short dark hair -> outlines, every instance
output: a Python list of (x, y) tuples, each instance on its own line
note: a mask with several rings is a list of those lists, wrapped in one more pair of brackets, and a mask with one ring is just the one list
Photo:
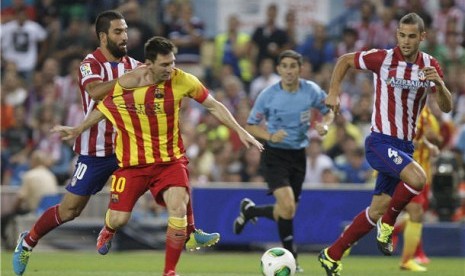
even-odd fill
[(293, 50), (285, 50), (279, 54), (278, 59), (278, 64), (280, 64), (282, 60), (282, 59), (287, 58), (291, 58), (297, 60), (298, 64), (301, 65), (303, 64), (303, 58), (301, 54)]
[(425, 31), (425, 25), (423, 20), (418, 14), (414, 13), (408, 13), (400, 19), (399, 23), (402, 24), (414, 25), (418, 25), (418, 28), (420, 32), (421, 33)]
[(157, 58), (158, 54), (165, 55), (166, 55), (170, 53), (176, 53), (177, 48), (176, 47), (170, 40), (164, 37), (159, 36), (155, 36), (146, 41), (144, 49), (145, 59), (153, 61)]
[(119, 19), (123, 19), (124, 21), (124, 17), (120, 12), (113, 10), (109, 10), (101, 13), (97, 16), (95, 23), (95, 29), (97, 37), (100, 41), (99, 34), (99, 33), (103, 32), (107, 34), (108, 34), (109, 28), (110, 30), (111, 21)]

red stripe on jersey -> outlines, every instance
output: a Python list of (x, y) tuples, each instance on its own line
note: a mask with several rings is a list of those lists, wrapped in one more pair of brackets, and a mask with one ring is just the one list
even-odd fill
[[(132, 155), (137, 155), (138, 164), (146, 164), (145, 150), (143, 138), (143, 133), (139, 118), (136, 110), (131, 108), (128, 112), (134, 131), (136, 142), (136, 148), (134, 153), (129, 153)], [(135, 105), (134, 94), (131, 90), (127, 90), (123, 89), (123, 95), (127, 95), (123, 97), (127, 107), (134, 107)], [(131, 148), (127, 147), (128, 151)], [(135, 135), (139, 133), (141, 135)]]
[[(161, 164), (162, 160), (160, 157), (160, 148), (159, 139), (158, 120), (156, 114), (154, 115), (156, 116), (147, 116), (147, 118), (149, 122), (150, 129), (150, 133), (152, 143), (153, 159), (154, 157), (156, 163), (160, 162)], [(148, 103), (155, 103), (155, 92), (156, 86), (150, 86), (147, 90), (145, 97), (145, 102)]]
[(164, 86), (165, 90), (164, 101), (164, 110), (166, 115), (167, 125), (167, 135), (168, 141), (172, 141), (173, 142), (167, 144), (167, 148), (168, 156), (172, 157), (175, 156), (173, 149), (174, 145), (173, 146), (174, 138), (173, 140), (174, 134), (173, 130), (175, 130), (174, 126), (175, 122), (174, 123), (175, 108), (174, 104), (175, 104), (174, 96), (172, 86), (172, 79), (166, 81)]
[[(410, 136), (409, 135), (409, 130), (408, 125), (409, 127), (408, 115), (410, 115), (406, 112), (402, 112), (402, 124), (403, 138), (405, 139)], [(410, 89), (402, 89), (401, 96), (402, 109), (404, 110), (408, 110), (408, 103), (409, 93), (414, 93), (416, 92), (411, 92)], [(412, 67), (411, 63), (406, 69), (404, 73), (404, 79), (411, 79)], [(398, 136), (397, 131), (396, 133), (392, 133), (393, 136)]]
[[(121, 114), (117, 111), (118, 109), (114, 102), (114, 101), (109, 100), (105, 102), (109, 110), (115, 110), (115, 112), (112, 112), (112, 115), (115, 120), (115, 124), (118, 126), (124, 126), (124, 123)], [(130, 147), (130, 140), (127, 132), (120, 132), (121, 137), (118, 137), (118, 139), (121, 139), (123, 145), (122, 149), (129, 149)], [(129, 166), (130, 162), (130, 152), (128, 151), (123, 151), (122, 154), (121, 160), (119, 160), (122, 167)]]

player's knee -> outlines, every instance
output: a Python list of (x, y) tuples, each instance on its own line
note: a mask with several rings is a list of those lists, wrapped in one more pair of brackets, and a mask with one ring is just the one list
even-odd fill
[(289, 203), (282, 204), (280, 207), (279, 217), (286, 219), (291, 219), (293, 218), (295, 214), (296, 208), (295, 204), (292, 202), (287, 202)]
[(369, 218), (373, 221), (375, 222), (384, 215), (384, 210), (376, 208), (369, 208), (368, 213)]
[(82, 211), (82, 209), (80, 208), (60, 208), (59, 211), (60, 218), (62, 222), (67, 222), (73, 220), (78, 217), (79, 217)]
[(109, 227), (116, 230), (117, 229), (121, 228), (127, 224), (129, 220), (129, 217), (125, 216), (121, 216), (115, 215), (117, 216), (111, 216), (109, 222)]

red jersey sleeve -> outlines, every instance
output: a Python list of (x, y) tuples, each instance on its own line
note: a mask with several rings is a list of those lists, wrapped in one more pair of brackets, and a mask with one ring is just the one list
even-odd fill
[(382, 49), (370, 49), (372, 50), (356, 52), (355, 55), (354, 59), (355, 63), (355, 69), (369, 70), (376, 73), (379, 73), (381, 67), (384, 59), (386, 55), (386, 50)]
[(100, 63), (95, 59), (84, 59), (86, 60), (82, 61), (79, 69), (79, 81), (84, 90), (88, 83), (98, 80), (99, 80), (103, 81), (104, 79), (103, 73), (104, 69), (102, 67), (101, 63)]

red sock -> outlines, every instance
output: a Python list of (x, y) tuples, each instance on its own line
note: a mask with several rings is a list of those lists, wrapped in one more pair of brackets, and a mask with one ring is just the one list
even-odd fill
[(392, 226), (395, 224), (397, 218), (400, 213), (410, 201), (410, 200), (421, 192), (416, 190), (404, 182), (400, 182), (397, 186), (395, 190), (386, 213), (382, 216), (382, 222), (386, 223)]
[(57, 227), (63, 223), (59, 215), (58, 209), (59, 205), (55, 205), (47, 209), (36, 222), (33, 226), (29, 233), (25, 238), (25, 242), (32, 247), (36, 246), (40, 238), (44, 236), (49, 232)]
[(415, 257), (426, 257), (426, 255), (423, 248), (422, 242), (421, 239), (418, 245), (414, 254)]
[(170, 271), (175, 271), (178, 262), (185, 243), (186, 237), (186, 229), (176, 229), (172, 227), (168, 226), (167, 230), (166, 239), (165, 267), (164, 273), (168, 273)]
[(368, 214), (369, 207), (357, 215), (349, 226), (340, 236), (328, 249), (328, 254), (332, 259), (337, 261), (341, 259), (344, 252), (346, 250), (362, 237), (372, 230), (376, 224), (369, 219)]
[(187, 210), (186, 214), (187, 218), (187, 236), (189, 236), (195, 229), (195, 224), (193, 212), (192, 203), (192, 199), (190, 199), (187, 205)]
[(397, 223), (394, 225), (394, 229), (392, 235), (393, 248), (395, 249), (397, 246), (399, 238), (399, 234), (403, 232), (405, 227), (405, 221), (401, 221), (403, 222)]

